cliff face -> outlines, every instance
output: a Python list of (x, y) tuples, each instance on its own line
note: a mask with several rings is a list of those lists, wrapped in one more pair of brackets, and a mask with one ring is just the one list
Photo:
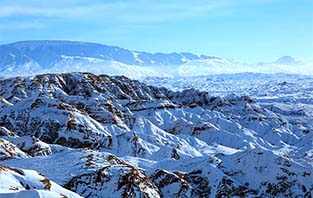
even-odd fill
[[(65, 74), (47, 74), (28, 77), (11, 78), (0, 81), (0, 138), (1, 163), (10, 166), (39, 171), (60, 185), (85, 197), (183, 197), (222, 197), (227, 195), (244, 197), (263, 196), (286, 197), (310, 197), (313, 189), (312, 179), (312, 150), (311, 146), (312, 132), (305, 126), (298, 123), (291, 122), (282, 115), (246, 96), (213, 97), (206, 92), (202, 92), (192, 89), (177, 92), (151, 86), (123, 77), (116, 77), (86, 73), (67, 73)], [(18, 192), (12, 183), (12, 187), (2, 187), (11, 192)]]

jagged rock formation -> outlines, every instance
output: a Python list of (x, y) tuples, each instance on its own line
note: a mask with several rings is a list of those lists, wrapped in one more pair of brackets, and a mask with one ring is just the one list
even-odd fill
[(0, 147), (1, 163), (10, 166), (39, 171), (60, 185), (85, 197), (160, 197), (223, 197), (228, 196), (251, 197), (310, 197), (313, 189), (312, 179), (312, 132), (310, 126), (292, 122), (283, 115), (247, 96), (238, 96), (218, 97), (192, 89), (174, 92), (167, 89), (150, 86), (124, 77), (116, 77), (86, 73), (69, 73), (65, 74), (47, 74), (28, 77), (19, 77), (0, 80)]

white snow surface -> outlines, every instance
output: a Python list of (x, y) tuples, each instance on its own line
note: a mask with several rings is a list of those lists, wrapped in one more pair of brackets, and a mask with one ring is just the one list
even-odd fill
[(0, 165), (0, 197), (11, 198), (35, 198), (62, 197), (77, 198), (82, 197), (66, 189), (51, 181), (41, 174), (33, 170), (29, 170), (12, 168)]

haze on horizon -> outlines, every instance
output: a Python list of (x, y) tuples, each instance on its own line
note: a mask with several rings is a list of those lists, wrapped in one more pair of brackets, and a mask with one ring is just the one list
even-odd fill
[(311, 60), (313, 49), (313, 1), (309, 0), (209, 0), (201, 0), (194, 2), (185, 0), (161, 1), (136, 0), (132, 1), (105, 1), (96, 0), (91, 3), (85, 0), (48, 1), (24, 0), (11, 1), (4, 0), (0, 1), (0, 45), (25, 40), (61, 40), (84, 41), (112, 45), (134, 50), (152, 52), (179, 52), (183, 51), (254, 62), (261, 61), (272, 61), (282, 56), (290, 55), (302, 60)]

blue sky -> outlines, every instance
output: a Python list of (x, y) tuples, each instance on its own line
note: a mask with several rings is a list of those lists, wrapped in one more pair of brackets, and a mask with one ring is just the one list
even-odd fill
[(290, 55), (300, 59), (308, 60), (313, 58), (313, 0), (191, 0), (117, 0), (113, 1), (109, 0), (53, 0), (0, 0), (0, 43), (4, 44), (22, 40), (37, 40), (42, 39), (73, 40), (94, 42), (117, 46), (135, 50), (153, 52), (162, 52), (185, 51), (252, 62), (263, 61), (270, 61), (284, 55)]

